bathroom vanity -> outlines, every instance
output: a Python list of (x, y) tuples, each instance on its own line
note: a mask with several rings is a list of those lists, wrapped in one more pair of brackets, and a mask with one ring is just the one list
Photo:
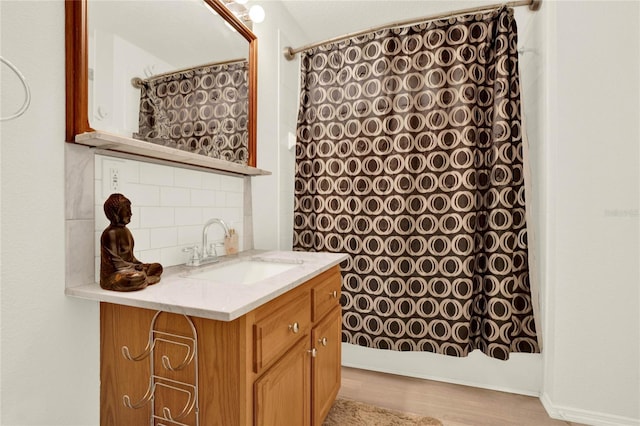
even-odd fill
[[(129, 14), (103, 1), (65, 1), (66, 39), (66, 141), (71, 142), (65, 151), (66, 171), (66, 295), (100, 301), (101, 404), (100, 423), (104, 425), (156, 425), (287, 426), (321, 425), (340, 387), (340, 348), (341, 332), (339, 263), (348, 257), (341, 254), (250, 251), (222, 259), (218, 264), (197, 267), (175, 266), (165, 268), (160, 282), (135, 292), (106, 291), (94, 282), (95, 204), (109, 195), (94, 191), (94, 152), (119, 158), (239, 176), (257, 176), (271, 174), (256, 167), (257, 137), (257, 36), (219, 0), (205, 0), (203, 9), (200, 4), (180, 4), (179, 10), (170, 11), (170, 5), (152, 6), (151, 14), (169, 11), (170, 16), (179, 17), (193, 6), (197, 11), (182, 21), (194, 24), (169, 40), (150, 46), (129, 42), (140, 49), (116, 57), (110, 43), (111, 37), (128, 41), (122, 29), (136, 30), (136, 25), (121, 25), (124, 17), (135, 20), (134, 9)], [(237, 126), (240, 141), (246, 140), (246, 163), (229, 161), (226, 156), (209, 150), (210, 140), (207, 134), (180, 150), (140, 138), (139, 106), (127, 104), (139, 94), (124, 70), (135, 70), (135, 82), (142, 74), (152, 77), (167, 76), (152, 69), (160, 55), (172, 74), (214, 65), (225, 66), (239, 58), (247, 62), (246, 115), (246, 119), (223, 121)], [(231, 28), (241, 40), (231, 56), (215, 57), (232, 44), (224, 35), (214, 37), (213, 41), (226, 40), (218, 49), (201, 49), (202, 32), (195, 31), (195, 23), (204, 20), (210, 30), (209, 20), (222, 19), (220, 29)], [(93, 75), (98, 63), (89, 68), (89, 58), (97, 54), (106, 65)], [(243, 186), (244, 206), (251, 197), (249, 180), (245, 177)], [(250, 203), (248, 213), (239, 217), (250, 231), (252, 224)], [(179, 134), (193, 134), (195, 123), (179, 123), (190, 128)], [(118, 167), (105, 169), (120, 182)], [(97, 75), (110, 76), (118, 69), (118, 78), (96, 79)], [(105, 192), (124, 192), (118, 183)], [(138, 111), (131, 116), (112, 113), (117, 111)], [(210, 190), (199, 182), (193, 190)], [(150, 26), (144, 30), (144, 40), (149, 39)], [(120, 99), (112, 97), (114, 92), (127, 94)], [(196, 35), (196, 43), (191, 42), (188, 35)], [(178, 49), (168, 49), (175, 40)]]
[(243, 425), (286, 426), (321, 425), (337, 395), (340, 385), (341, 309), (339, 304), (341, 280), (339, 264), (346, 256), (338, 254), (290, 252), (251, 252), (221, 260), (219, 264), (203, 268), (190, 269), (184, 266), (168, 268), (161, 282), (142, 291), (131, 293), (111, 292), (89, 285), (67, 289), (67, 294), (100, 300), (101, 382), (101, 425), (146, 424), (187, 425)]

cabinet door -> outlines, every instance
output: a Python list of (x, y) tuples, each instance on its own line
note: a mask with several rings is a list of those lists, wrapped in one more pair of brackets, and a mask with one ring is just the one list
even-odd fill
[(279, 360), (254, 383), (254, 409), (256, 426), (310, 426), (310, 401), (311, 397), (310, 370), (309, 335), (307, 334), (297, 343)]
[(341, 307), (335, 307), (312, 331), (312, 345), (316, 350), (316, 354), (312, 361), (312, 410), (313, 426), (321, 426), (331, 407), (339, 391), (341, 382)]

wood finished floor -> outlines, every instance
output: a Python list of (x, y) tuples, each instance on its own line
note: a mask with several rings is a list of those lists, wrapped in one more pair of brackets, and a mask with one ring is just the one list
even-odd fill
[(444, 426), (460, 426), (464, 425), (485, 426), (517, 425), (522, 426), (544, 426), (579, 425), (575, 423), (550, 419), (538, 398), (458, 385), (343, 367), (342, 372), (342, 385), (338, 397), (356, 400), (399, 411), (434, 417), (443, 422)]

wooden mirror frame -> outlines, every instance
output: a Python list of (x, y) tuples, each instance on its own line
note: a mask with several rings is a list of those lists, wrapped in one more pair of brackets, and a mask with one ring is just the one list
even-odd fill
[[(76, 135), (94, 131), (89, 125), (88, 108), (88, 31), (87, 0), (65, 0), (66, 86), (66, 142), (75, 142)], [(257, 120), (257, 36), (243, 24), (241, 20), (231, 13), (220, 0), (203, 0), (249, 42), (248, 100), (248, 165), (256, 168)]]

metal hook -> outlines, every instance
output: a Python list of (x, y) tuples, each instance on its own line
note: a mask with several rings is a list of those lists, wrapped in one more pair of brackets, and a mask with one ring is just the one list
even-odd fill
[(160, 381), (156, 383), (156, 385), (170, 389), (176, 391), (184, 393), (187, 395), (187, 401), (185, 405), (178, 415), (174, 416), (171, 414), (171, 410), (167, 407), (163, 407), (162, 410), (165, 420), (174, 421), (179, 420), (191, 413), (195, 405), (196, 400), (195, 396), (196, 390), (194, 386), (185, 383), (179, 382), (166, 378), (158, 378), (158, 379), (174, 383), (177, 385), (186, 386), (193, 389), (193, 393), (189, 390), (177, 387), (167, 383)]
[(123, 395), (123, 402), (126, 407), (133, 409), (138, 409), (147, 404), (152, 398), (155, 392), (155, 385), (151, 381), (147, 390), (145, 394), (140, 401), (134, 404), (131, 403), (131, 399), (128, 394)]
[[(195, 353), (192, 349), (190, 345), (174, 341), (167, 340), (158, 338), (158, 340), (168, 343), (178, 345), (186, 348), (186, 354), (184, 360), (176, 368), (171, 365), (169, 357), (166, 355), (162, 355), (162, 364), (167, 370), (174, 371), (178, 371), (182, 369), (186, 366), (190, 364), (194, 357)], [(179, 336), (173, 336), (176, 337), (181, 337)]]

